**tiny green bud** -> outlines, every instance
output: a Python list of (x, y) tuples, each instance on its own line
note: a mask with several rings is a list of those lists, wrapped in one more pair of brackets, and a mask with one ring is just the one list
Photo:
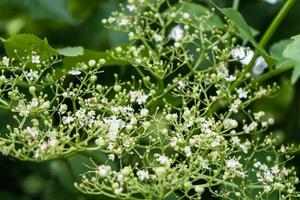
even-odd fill
[(115, 85), (114, 87), (114, 91), (117, 92), (121, 91), (122, 87), (119, 85)]
[(94, 67), (96, 65), (96, 61), (94, 60), (89, 60), (88, 63), (89, 67)]
[(29, 89), (29, 93), (33, 96), (37, 95), (35, 94), (36, 90), (36, 87), (34, 86), (30, 86)]
[(202, 185), (198, 185), (196, 186), (195, 187), (195, 191), (200, 194), (202, 194), (204, 191), (205, 190), (203, 186)]
[(106, 62), (106, 60), (104, 59), (100, 59), (99, 62), (100, 65), (104, 65)]
[(90, 82), (94, 83), (95, 82), (97, 81), (97, 76), (96, 75), (92, 75), (90, 78)]
[(7, 79), (6, 78), (4, 75), (1, 75), (0, 78), (0, 84), (5, 83)]

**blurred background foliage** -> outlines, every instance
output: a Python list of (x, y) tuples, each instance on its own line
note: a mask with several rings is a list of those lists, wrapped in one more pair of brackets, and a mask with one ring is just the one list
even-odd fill
[[(78, 46), (98, 51), (103, 51), (116, 46), (127, 42), (126, 35), (105, 29), (101, 23), (101, 19), (108, 16), (113, 11), (118, 9), (118, 4), (122, 1), (114, 0), (0, 0), (0, 37), (5, 39), (12, 35), (19, 33), (31, 33), (41, 38), (47, 38), (51, 46), (55, 47)], [(43, 163), (35, 163), (23, 162), (4, 157), (0, 155), (0, 200), (36, 200), (40, 199), (47, 200), (63, 200), (70, 199), (74, 200), (95, 199), (108, 199), (107, 197), (103, 198), (88, 196), (78, 193), (72, 186), (72, 182), (78, 178), (69, 173), (67, 169), (70, 167), (75, 170), (75, 174), (84, 173), (85, 167), (82, 163), (90, 163), (89, 158), (82, 156), (75, 156), (70, 159), (71, 166), (63, 160), (59, 160)], [(290, 72), (286, 73), (274, 78), (280, 85), (282, 89), (280, 93), (274, 97), (256, 102), (253, 106), (254, 109), (262, 109), (275, 118), (276, 124), (272, 131), (276, 134), (279, 134), (283, 143), (293, 143), (300, 144), (300, 80), (294, 86), (290, 82)], [(261, 0), (241, 0), (240, 10), (246, 20), (254, 29), (258, 31), (257, 39), (259, 39), (264, 31), (268, 26), (284, 2), (273, 5), (271, 5)], [(271, 48), (272, 44), (300, 33), (300, 28), (299, 24), (300, 16), (300, 1), (297, 1), (294, 7), (280, 27), (267, 48)], [(4, 110), (0, 110), (0, 117), (1, 129), (4, 129), (3, 125), (7, 123)], [(118, 72), (123, 73), (126, 77), (126, 71), (122, 68), (110, 68), (107, 73)], [(296, 165), (300, 170), (300, 156), (295, 155), (295, 159), (289, 164)], [(231, 6), (232, 1), (228, 0), (218, 0), (219, 5), (224, 6)], [(3, 47), (0, 43), (0, 55), (4, 55)], [(203, 2), (202, 0), (196, 2)]]

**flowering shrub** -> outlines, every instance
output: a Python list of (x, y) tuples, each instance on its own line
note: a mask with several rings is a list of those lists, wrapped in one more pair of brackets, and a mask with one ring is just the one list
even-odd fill
[[(256, 43), (247, 24), (236, 10), (229, 8), (220, 8), (211, 2), (210, 9), (189, 1), (181, 1), (175, 4), (165, 0), (148, 1), (144, 0), (129, 0), (121, 9), (102, 21), (109, 28), (127, 32), (130, 43), (110, 50), (100, 58), (83, 59), (81, 49), (54, 49), (46, 42), (29, 35), (14, 36), (5, 42), (8, 55), (1, 59), (0, 94), (0, 106), (9, 111), (15, 123), (7, 125), (5, 136), (0, 138), (0, 149), (1, 153), (18, 159), (37, 162), (65, 158), (81, 152), (100, 151), (106, 155), (107, 159), (100, 163), (92, 158), (93, 164), (89, 165), (80, 182), (74, 184), (79, 191), (89, 194), (100, 194), (119, 199), (164, 199), (168, 198), (185, 199), (200, 199), (204, 193), (225, 199), (293, 199), (300, 197), (295, 186), (299, 181), (293, 168), (285, 164), (292, 158), (291, 154), (299, 149), (295, 146), (278, 146), (278, 138), (267, 130), (276, 122), (263, 111), (252, 111), (251, 106), (257, 99), (266, 98), (275, 94), (280, 88), (274, 83), (264, 83), (271, 77), (297, 64), (298, 59), (291, 50), (300, 41), (298, 36), (284, 50), (284, 62), (267, 54), (263, 47), (269, 40), (271, 33), (267, 32), (260, 43)], [(101, 81), (105, 75), (105, 67), (114, 63), (122, 63), (136, 69), (130, 80), (120, 80), (118, 75), (108, 75), (116, 81), (113, 85), (108, 85)], [(25, 38), (30, 44), (25, 50), (18, 46), (20, 38)], [(276, 67), (288, 60), (287, 67)], [(299, 75), (296, 70), (292, 78), (297, 79)], [(294, 1), (287, 1), (285, 9)], [(283, 19), (283, 15), (278, 17), (277, 22)], [(74, 60), (75, 64), (65, 65)]]

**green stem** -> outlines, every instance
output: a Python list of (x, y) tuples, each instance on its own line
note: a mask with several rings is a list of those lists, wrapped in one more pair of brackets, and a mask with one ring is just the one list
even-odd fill
[(287, 0), (285, 4), (281, 9), (272, 22), (263, 36), (259, 43), (259, 46), (263, 47), (269, 42), (271, 38), (274, 34), (283, 20), (286, 16), (294, 4), (295, 2), (295, 0)]
[(232, 7), (236, 10), (238, 10), (239, 6), (240, 0), (234, 0), (233, 2), (233, 6)]
[(266, 81), (273, 77), (278, 75), (284, 72), (288, 71), (294, 67), (294, 65), (292, 64), (284, 66), (283, 66), (275, 70), (273, 70), (255, 79), (256, 82), (261, 83)]
[[(270, 40), (283, 20), (286, 16), (295, 2), (295, 0), (287, 0), (285, 4), (281, 9), (272, 22), (265, 33), (259, 43), (259, 46), (263, 48)], [(257, 51), (256, 51), (250, 63), (246, 66), (244, 71), (243, 71), (238, 79), (232, 85), (230, 89), (231, 89), (231, 91), (238, 87), (243, 81), (244, 78), (247, 73), (251, 70), (256, 58), (257, 58), (258, 54)]]

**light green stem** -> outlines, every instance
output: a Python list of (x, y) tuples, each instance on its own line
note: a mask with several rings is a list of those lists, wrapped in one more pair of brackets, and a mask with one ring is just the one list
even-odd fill
[[(260, 48), (261, 47), (264, 47), (270, 40), (283, 20), (286, 16), (294, 4), (295, 2), (295, 0), (287, 0), (285, 4), (281, 9), (272, 22), (263, 36), (259, 43)], [(258, 57), (257, 51), (256, 51), (251, 62), (247, 65), (245, 69), (241, 74), (237, 81), (233, 83), (230, 89), (231, 89), (231, 91), (238, 87), (243, 81), (244, 78), (247, 73), (251, 70), (256, 58)]]
[(239, 6), (240, 0), (234, 0), (233, 2), (233, 6), (232, 7), (237, 10), (238, 10)]
[(273, 70), (255, 79), (256, 82), (261, 83), (265, 81), (270, 79), (271, 78), (287, 71), (291, 70), (294, 66), (293, 64), (289, 64), (291, 65), (287, 65), (279, 68), (275, 70)]
[(287, 0), (286, 2), (274, 19), (263, 36), (259, 43), (259, 46), (264, 47), (270, 40), (278, 28), (281, 23), (288, 13), (294, 4), (295, 2), (295, 0)]

